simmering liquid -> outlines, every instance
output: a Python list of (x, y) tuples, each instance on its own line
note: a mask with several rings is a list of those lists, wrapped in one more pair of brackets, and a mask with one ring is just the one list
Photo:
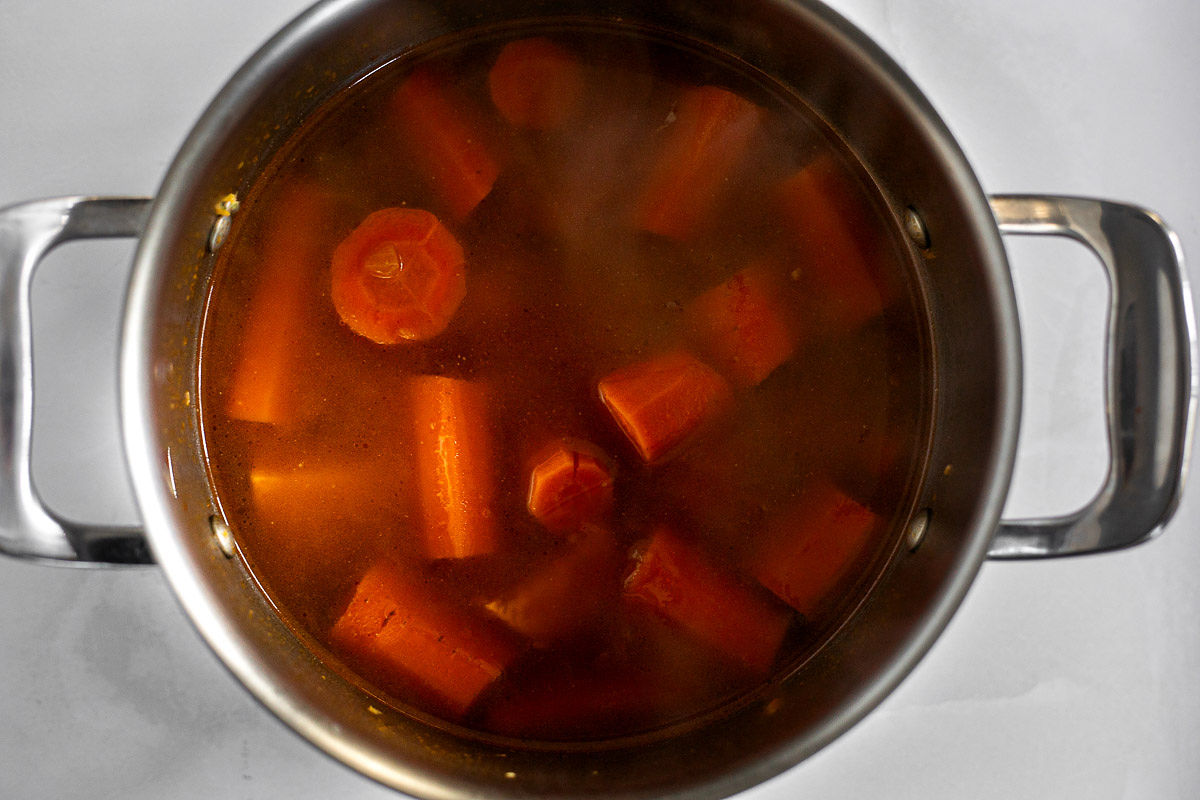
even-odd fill
[(468, 41), (382, 68), (333, 99), (281, 150), (244, 199), (210, 287), (199, 367), (203, 430), (212, 483), (243, 559), (284, 619), (325, 659), (385, 704), (481, 732), (543, 741), (597, 741), (669, 728), (725, 710), (796, 669), (861, 602), (893, 552), (911, 505), (928, 419), (929, 364), (921, 318), (894, 223), (874, 188), (813, 114), (728, 63), (667, 42), (592, 30), (559, 30)]

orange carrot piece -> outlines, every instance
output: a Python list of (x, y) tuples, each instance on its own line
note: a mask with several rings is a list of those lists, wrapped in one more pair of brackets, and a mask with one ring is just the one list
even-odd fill
[(696, 549), (667, 528), (659, 527), (636, 556), (636, 567), (626, 580), (624, 590), (628, 599), (660, 614), (715, 650), (756, 673), (763, 674), (771, 667), (791, 621), (790, 611), (740, 582), (732, 575), (715, 567)]
[(412, 381), (412, 416), (416, 439), (416, 468), (425, 552), (430, 559), (459, 558), (492, 553), (500, 543), (497, 524), (492, 506), (495, 494), (492, 436), (488, 425), (486, 392), (479, 384), (441, 376), (419, 376)]
[(408, 340), (426, 340), (442, 332), (450, 322), (466, 294), (466, 285), (463, 250), (455, 238), (432, 213), (424, 210), (398, 207), (378, 210), (369, 215), (334, 251), (332, 259), (332, 301), (342, 321), (357, 333), (379, 344), (393, 344)]
[(596, 446), (582, 441), (569, 439), (557, 443), (548, 450), (543, 450), (531, 471), (527, 507), (531, 515), (550, 531), (563, 532), (575, 529), (585, 522), (598, 520), (611, 509), (613, 498), (613, 464)]
[(391, 111), (400, 129), (405, 132), (414, 145), (413, 157), (419, 159), (436, 193), (455, 219), (461, 220), (467, 217), (490, 192), (500, 172), (499, 163), (473, 127), (469, 117), (454, 99), (444, 77), (429, 69), (418, 69), (403, 82), (393, 97)]
[(857, 327), (882, 312), (884, 304), (880, 286), (873, 276), (870, 249), (865, 239), (871, 229), (867, 217), (871, 213), (864, 200), (848, 181), (844, 171), (827, 155), (815, 160), (781, 183), (779, 196), (784, 216), (792, 227), (798, 251), (798, 275), (815, 288), (829, 308), (828, 318), (849, 328)]
[(537, 644), (546, 644), (584, 628), (604, 610), (610, 597), (615, 598), (615, 593), (608, 588), (618, 586), (621, 556), (611, 531), (597, 526), (585, 526), (568, 550), (541, 569), (532, 573), (510, 592), (487, 604), (486, 608), (511, 627)]
[(787, 288), (782, 276), (759, 264), (742, 270), (725, 282), (707, 291), (690, 302), (685, 309), (687, 325), (693, 341), (725, 377), (736, 386), (744, 388), (758, 385), (776, 368), (791, 358), (799, 345), (799, 333), (796, 319), (786, 308), (783, 295)]
[(304, 279), (308, 266), (322, 263), (327, 256), (321, 252), (315, 232), (319, 231), (324, 211), (324, 199), (313, 188), (294, 184), (286, 189), (264, 233), (261, 248), (262, 257), (258, 283), (245, 310), (243, 341), (226, 393), (226, 413), (233, 419), (282, 426), (293, 422), (296, 414), (294, 383), (305, 367), (298, 363), (296, 343), (309, 323), (304, 314), (305, 297), (310, 290)]
[(385, 560), (370, 568), (360, 581), (347, 608), (331, 629), (330, 638), (336, 651), (350, 659), (381, 687), (403, 695), (415, 680), (417, 692), (428, 696), (455, 717), (465, 714), (484, 690), (497, 680), (519, 652), (518, 644), (504, 630), (437, 595), (419, 576)]
[(675, 116), (635, 208), (634, 225), (639, 229), (676, 239), (686, 239), (714, 208), (724, 185), (746, 153), (762, 122), (763, 110), (752, 102), (730, 91), (715, 86), (690, 87), (683, 92), (675, 109)]
[(511, 42), (502, 49), (489, 73), (488, 81), (491, 98), (499, 113), (514, 126), (538, 130), (547, 130), (561, 127), (575, 114), (581, 103), (584, 87), (583, 71), (579, 60), (564, 48), (544, 37), (535, 37)]
[(870, 547), (879, 530), (880, 519), (876, 514), (847, 496), (831, 483), (821, 482), (812, 487), (795, 507), (769, 527), (763, 544), (751, 561), (748, 569), (765, 587), (802, 614), (811, 616), (825, 604), (840, 582), (849, 575), (853, 566)]
[(600, 398), (646, 463), (655, 462), (669, 454), (728, 411), (732, 403), (732, 391), (727, 382), (711, 368), (686, 351), (675, 351), (624, 367), (602, 378), (598, 385)]

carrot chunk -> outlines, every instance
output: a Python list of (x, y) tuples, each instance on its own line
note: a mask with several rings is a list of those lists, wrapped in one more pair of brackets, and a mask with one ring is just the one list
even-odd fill
[(881, 290), (872, 270), (872, 245), (866, 238), (873, 227), (868, 218), (870, 211), (865, 201), (848, 181), (844, 171), (828, 155), (815, 160), (781, 183), (779, 195), (783, 213), (792, 228), (798, 251), (798, 276), (815, 290), (826, 305), (828, 322), (853, 328), (880, 314), (885, 306)]
[(293, 422), (297, 412), (295, 382), (305, 369), (297, 359), (296, 342), (309, 324), (304, 314), (305, 298), (310, 290), (303, 277), (309, 267), (325, 260), (315, 233), (320, 230), (325, 204), (322, 196), (310, 187), (294, 183), (282, 194), (263, 234), (258, 282), (245, 311), (241, 346), (226, 394), (225, 411), (232, 419), (283, 426)]
[(715, 86), (690, 87), (682, 93), (674, 111), (674, 118), (635, 207), (634, 224), (636, 228), (676, 239), (686, 239), (714, 208), (724, 185), (743, 158), (762, 122), (763, 110), (752, 102), (730, 91)]
[(732, 391), (727, 382), (711, 368), (686, 351), (675, 351), (624, 367), (602, 378), (598, 385), (600, 398), (646, 463), (659, 461), (728, 411), (732, 403)]
[(755, 673), (765, 673), (773, 663), (791, 620), (791, 612), (737, 580), (734, 576), (715, 567), (697, 550), (667, 528), (659, 527), (636, 556), (636, 567), (625, 581), (624, 592), (628, 599), (660, 614), (699, 640)]
[(441, 376), (419, 376), (412, 381), (412, 416), (416, 437), (416, 468), (425, 552), (430, 559), (469, 557), (494, 552), (499, 542), (497, 524), (492, 506), (495, 494), (492, 453), (493, 449), (487, 414), (487, 396), (480, 384)]
[(800, 613), (810, 616), (827, 604), (838, 584), (850, 574), (854, 565), (868, 550), (879, 528), (880, 517), (843, 493), (831, 483), (821, 482), (810, 489), (796, 507), (769, 527), (762, 546), (752, 560), (749, 570), (762, 584)]
[(609, 588), (619, 585), (618, 571), (621, 557), (611, 532), (598, 526), (585, 526), (567, 550), (541, 569), (534, 572), (503, 596), (487, 604), (486, 608), (514, 629), (538, 644), (545, 644), (583, 629), (603, 611), (616, 593)]
[(466, 293), (463, 249), (452, 234), (429, 211), (407, 208), (388, 208), (373, 212), (335, 249), (332, 259), (332, 301), (342, 321), (357, 333), (379, 344), (393, 344), (408, 340), (425, 340), (442, 332), (453, 317)]
[(405, 132), (414, 146), (412, 156), (419, 160), (434, 190), (455, 219), (462, 220), (489, 194), (500, 172), (499, 163), (473, 127), (468, 115), (455, 101), (444, 77), (430, 69), (418, 69), (404, 81), (394, 95), (391, 110), (400, 129)]
[(582, 67), (577, 58), (564, 48), (542, 36), (510, 42), (502, 49), (489, 73), (488, 82), (492, 101), (502, 116), (515, 126), (538, 130), (547, 130), (560, 127), (576, 113), (582, 99), (584, 84)]
[(484, 690), (497, 680), (519, 652), (518, 644), (501, 629), (440, 597), (419, 576), (385, 560), (370, 568), (359, 582), (350, 603), (329, 632), (335, 650), (352, 661), (383, 688), (404, 695), (414, 691), (458, 718), (464, 714)]
[(586, 442), (568, 439), (555, 444), (539, 458), (531, 471), (527, 507), (531, 515), (550, 531), (563, 532), (575, 529), (585, 522), (598, 520), (611, 508), (613, 497), (613, 469), (611, 461), (596, 447)]
[(776, 368), (791, 358), (800, 343), (797, 323), (782, 301), (786, 286), (781, 275), (760, 264), (741, 270), (724, 283), (712, 288), (690, 302), (685, 309), (687, 324), (692, 340), (726, 378), (736, 386), (745, 388), (759, 384)]

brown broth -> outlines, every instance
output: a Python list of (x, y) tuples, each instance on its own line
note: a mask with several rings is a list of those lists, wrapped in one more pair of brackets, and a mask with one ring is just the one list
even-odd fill
[[(581, 98), (565, 122), (542, 132), (516, 127), (495, 111), (487, 75), (506, 39), (475, 40), (386, 66), (330, 101), (278, 154), (247, 195), (217, 264), (207, 308), (200, 363), (202, 423), (212, 483), (245, 562), (280, 613), (322, 655), (385, 703), (482, 732), (548, 741), (597, 741), (668, 728), (727, 708), (795, 669), (854, 611), (897, 547), (901, 522), (910, 512), (929, 422), (930, 358), (906, 250), (877, 190), (812, 113), (720, 59), (663, 42), (624, 35), (562, 31), (546, 34), (580, 65)], [(331, 299), (330, 254), (369, 214), (388, 206), (432, 210), (465, 250), (466, 295), (444, 331), (426, 340), (377, 345), (342, 323)], [(486, 513), (500, 543), (482, 556), (429, 559), (422, 546), (422, 483), (417, 474), (414, 378), (441, 375), (485, 388), (490, 494)], [(443, 609), (434, 617), (485, 628), (500, 674), (461, 703), (350, 645), (336, 632), (360, 581), (380, 561), (392, 564)], [(718, 85), (760, 109), (743, 149), (685, 236), (655, 234), (630, 224), (691, 88)], [(661, 458), (643, 459), (598, 394), (598, 383), (619, 370), (680, 350), (697, 355), (729, 380), (731, 404)], [(495, 184), (469, 213), (458, 216), (414, 153), (421, 146), (388, 109), (399, 87), (419, 65), (447, 78), (448, 96), (500, 167)], [(831, 486), (873, 521), (829, 590), (812, 603), (771, 593), (755, 567), (785, 551), (798, 516)], [(786, 320), (794, 352), (762, 378), (731, 379), (706, 338), (698, 299), (751, 267), (767, 276), (771, 313)], [(547, 445), (566, 437), (589, 442), (612, 471), (612, 504), (586, 525), (551, 532), (526, 506), (531, 465)], [(648, 594), (672, 594), (658, 610), (629, 596), (639, 570), (659, 530), (667, 530), (733, 593), (709, 599), (686, 578), (651, 585)], [(797, 223), (781, 186), (811, 164), (822, 164), (844, 203), (815, 245)], [(722, 612), (743, 604), (782, 637), (776, 651), (745, 653), (728, 630), (709, 627), (709, 602)], [(825, 281), (818, 262), (840, 238), (853, 242), (869, 276), (869, 290)], [(507, 621), (494, 609), (512, 607), (531, 583), (578, 617)], [(829, 545), (801, 555), (818, 564)], [(714, 333), (724, 343), (743, 334)]]

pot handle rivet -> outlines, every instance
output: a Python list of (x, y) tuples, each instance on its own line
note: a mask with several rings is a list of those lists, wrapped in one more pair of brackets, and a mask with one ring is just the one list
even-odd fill
[(218, 547), (227, 558), (232, 558), (234, 555), (234, 539), (232, 530), (223, 518), (215, 515), (210, 518), (210, 526)]
[(918, 513), (909, 523), (905, 537), (906, 544), (910, 552), (916, 550), (922, 542), (928, 530), (931, 519), (931, 509), (927, 508)]
[(923, 250), (929, 249), (931, 243), (927, 227), (922, 217), (911, 205), (904, 210), (903, 223), (905, 230), (911, 241)]
[(209, 252), (216, 253), (227, 239), (232, 223), (232, 216), (241, 206), (236, 194), (230, 193), (220, 199), (214, 206), (216, 217), (209, 234), (207, 245)]

